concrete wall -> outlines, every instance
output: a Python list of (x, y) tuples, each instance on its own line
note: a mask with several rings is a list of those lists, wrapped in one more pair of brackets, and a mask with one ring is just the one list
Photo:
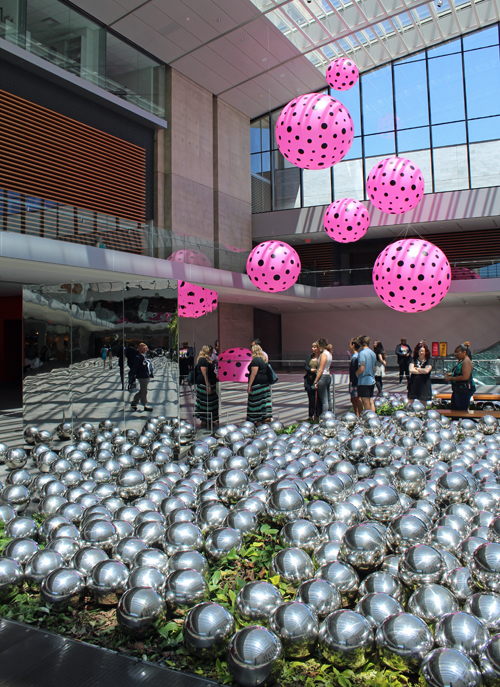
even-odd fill
[(440, 307), (423, 313), (409, 314), (397, 313), (388, 308), (373, 310), (340, 310), (330, 313), (320, 312), (299, 314), (291, 313), (282, 313), (282, 330), (283, 354), (302, 353), (309, 350), (314, 338), (325, 337), (331, 342), (335, 351), (342, 352), (347, 351), (349, 339), (353, 336), (368, 334), (372, 340), (377, 339), (382, 341), (387, 351), (393, 351), (401, 337), (406, 337), (410, 345), (414, 346), (422, 337), (429, 343), (433, 341), (447, 341), (450, 353), (459, 344), (466, 340), (471, 341), (472, 348), (477, 350), (488, 346), (500, 340), (500, 323), (499, 314), (500, 308), (495, 306), (466, 307)]
[(179, 318), (179, 345), (187, 341), (189, 345), (194, 347), (197, 355), (204, 344), (213, 346), (218, 337), (218, 319), (217, 310), (200, 318)]
[(233, 347), (240, 347), (249, 348), (253, 337), (253, 307), (249, 305), (243, 305), (228, 303), (219, 303), (218, 309), (220, 352)]

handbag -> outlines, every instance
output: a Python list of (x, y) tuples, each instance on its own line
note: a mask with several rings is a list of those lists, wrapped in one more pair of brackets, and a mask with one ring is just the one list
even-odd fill
[[(468, 380), (463, 380), (455, 382), (452, 382), (452, 387), (455, 392), (459, 394), (467, 394), (471, 393), (475, 391), (475, 387), (472, 382), (472, 373)], [(461, 363), (459, 363), (453, 368), (452, 375), (455, 370)]]
[(273, 385), (279, 381), (278, 377), (269, 363), (267, 365), (267, 371), (266, 369), (267, 374), (268, 382), (270, 386)]

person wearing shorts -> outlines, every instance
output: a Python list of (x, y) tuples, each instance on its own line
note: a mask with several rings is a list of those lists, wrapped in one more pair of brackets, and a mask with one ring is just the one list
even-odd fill
[(358, 396), (365, 410), (370, 409), (375, 412), (375, 407), (373, 398), (375, 385), (375, 379), (374, 375), (376, 360), (376, 354), (369, 348), (370, 342), (370, 336), (363, 335), (357, 338), (360, 345), (360, 349), (358, 355), (358, 369), (356, 373), (358, 380)]
[(356, 374), (358, 367), (358, 353), (360, 346), (356, 339), (352, 339), (349, 344), (351, 355), (349, 375), (350, 379), (349, 384), (349, 393), (354, 413), (359, 417), (363, 407), (359, 397), (358, 396), (358, 379)]

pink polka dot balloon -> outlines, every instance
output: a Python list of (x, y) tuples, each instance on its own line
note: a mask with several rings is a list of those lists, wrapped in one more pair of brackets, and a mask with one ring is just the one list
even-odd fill
[(245, 348), (231, 348), (220, 353), (218, 358), (219, 376), (219, 381), (229, 381), (247, 383), (249, 375), (248, 366), (252, 358), (252, 354), (250, 350)]
[(173, 261), (182, 263), (208, 267), (212, 266), (210, 261), (206, 255), (200, 251), (191, 249), (187, 250), (182, 249), (174, 252), (166, 259), (169, 261)]
[(333, 202), (327, 209), (324, 216), (324, 227), (329, 236), (335, 241), (342, 243), (348, 243), (357, 241), (364, 236), (370, 225), (370, 216), (365, 206), (360, 202), (356, 200), (348, 198), (344, 198)]
[(480, 275), (469, 268), (459, 266), (451, 267), (451, 280), (462, 280), (477, 279), (481, 279)]
[(301, 270), (301, 263), (297, 252), (290, 246), (284, 242), (272, 240), (260, 244), (252, 250), (247, 260), (246, 271), (253, 284), (262, 291), (271, 292), (283, 291), (291, 287), (297, 280)]
[(326, 79), (329, 85), (334, 89), (340, 91), (345, 91), (350, 89), (357, 83), (359, 76), (359, 71), (355, 63), (350, 58), (340, 58), (331, 62), (326, 71)]
[(217, 307), (217, 292), (183, 281), (178, 283), (178, 312), (180, 317), (191, 318), (197, 318), (215, 310)]
[(367, 179), (367, 193), (372, 203), (383, 212), (390, 214), (402, 214), (414, 208), (422, 200), (425, 185), (423, 175), (419, 168), (408, 159), (394, 156), (382, 160), (373, 167)]
[(436, 246), (428, 241), (412, 238), (397, 241), (386, 247), (377, 258), (373, 270), (373, 283), (378, 297), (391, 308), (400, 312), (411, 313), (429, 310), (438, 304), (448, 292), (451, 281), (451, 269), (445, 254)]
[(285, 106), (277, 120), (275, 134), (278, 147), (284, 157), (297, 167), (312, 170), (328, 168), (341, 161), (348, 152), (352, 144), (354, 133), (352, 118), (344, 105), (328, 95), (310, 93), (294, 99)]

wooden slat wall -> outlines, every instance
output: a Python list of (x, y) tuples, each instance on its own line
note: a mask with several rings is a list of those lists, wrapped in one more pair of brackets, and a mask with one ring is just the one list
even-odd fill
[(484, 260), (489, 261), (500, 257), (500, 228), (495, 229), (468, 231), (456, 233), (429, 234), (422, 237), (438, 246), (445, 254), (450, 262), (458, 262)]
[(4, 91), (0, 90), (0, 188), (18, 191), (48, 200), (56, 201), (139, 222), (145, 221), (145, 160), (146, 154), (144, 149)]

